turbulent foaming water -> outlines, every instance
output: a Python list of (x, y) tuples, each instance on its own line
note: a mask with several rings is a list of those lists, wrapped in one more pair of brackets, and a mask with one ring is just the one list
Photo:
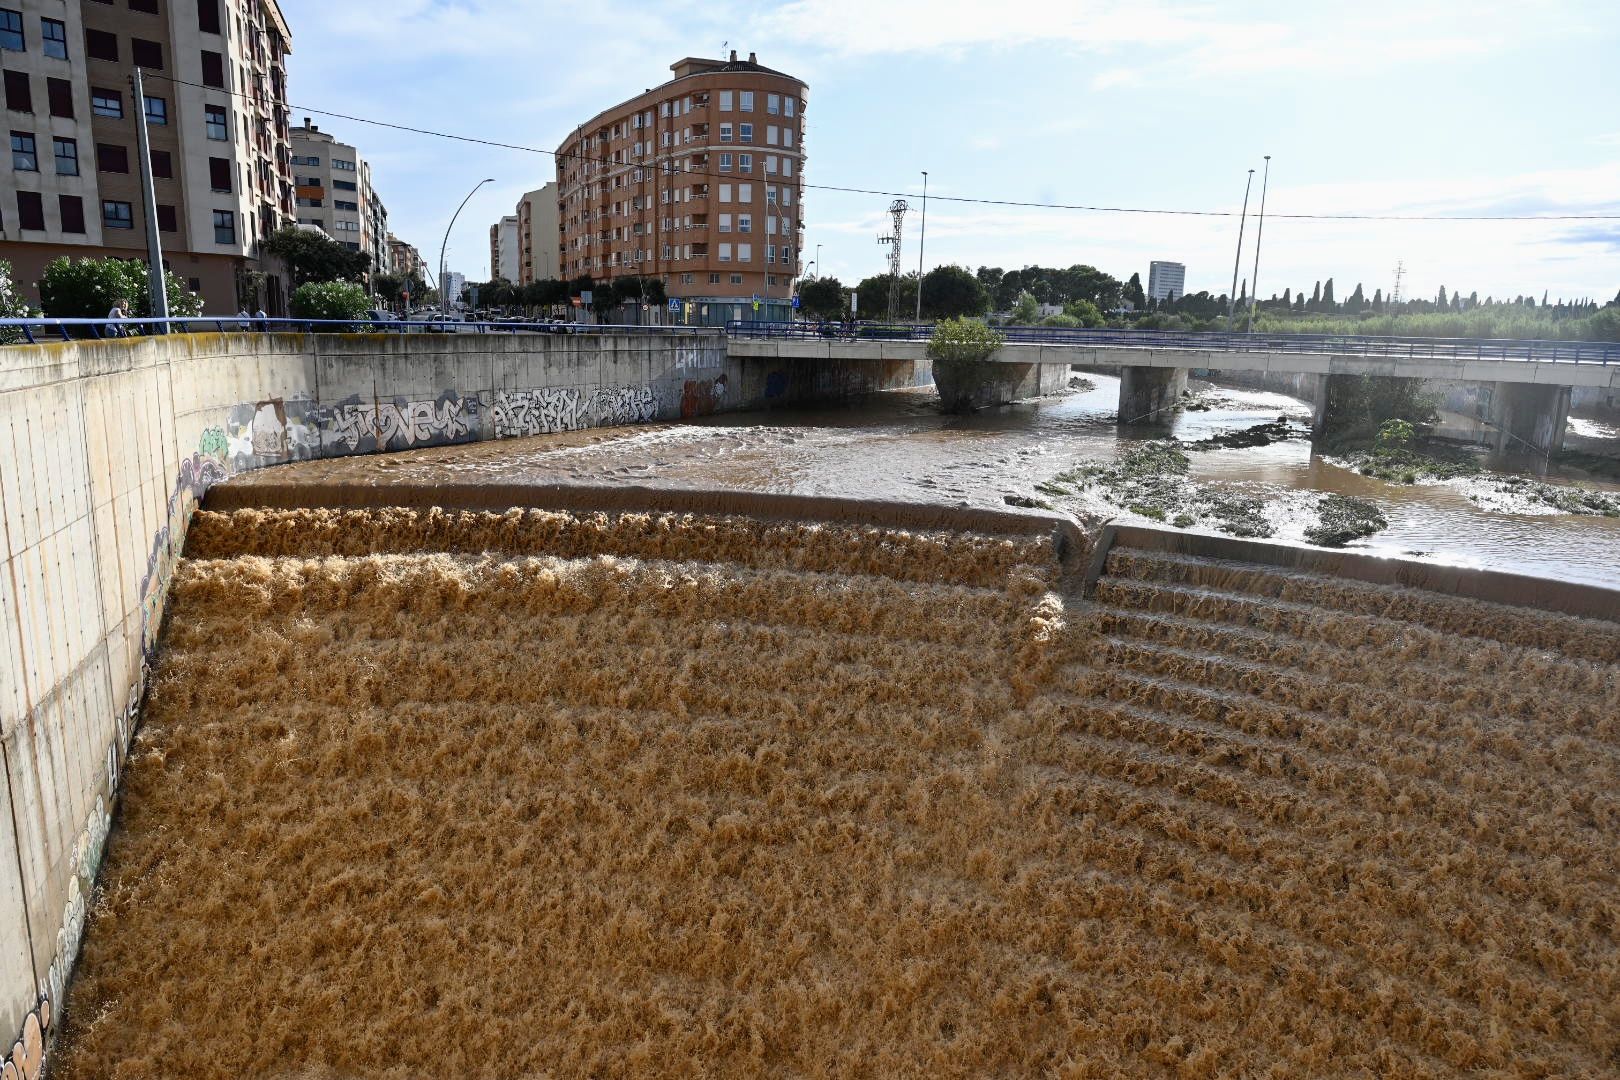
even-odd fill
[(1047, 539), (674, 516), (307, 510), (200, 515), (175, 580), (170, 618), (67, 1013), (57, 1078), (792, 1075), (1601, 1075), (1620, 1062), (1620, 797), (1620, 626), (1255, 566), (1117, 549), (1088, 601)]

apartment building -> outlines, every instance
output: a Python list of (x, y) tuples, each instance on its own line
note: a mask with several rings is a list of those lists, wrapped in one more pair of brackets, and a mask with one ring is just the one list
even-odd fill
[[(205, 312), (233, 312), (249, 298), (238, 294), (244, 271), (256, 268), (257, 241), (293, 217), (285, 66), (292, 36), (275, 0), (204, 0), (172, 6), (159, 0), (71, 3), (60, 0), (0, 0), (0, 59), (12, 153), (0, 190), (0, 257), (13, 263), (22, 293), (37, 303), (37, 281), (47, 263), (60, 256), (146, 259), (146, 227), (135, 124), (145, 120), (150, 141), (157, 223), (165, 265), (203, 298)], [(283, 283), (272, 275), (254, 301), (275, 314), (285, 310)], [(138, 65), (145, 73), (144, 102), (133, 101), (132, 74)]]
[(525, 193), (516, 206), (519, 258), (518, 277), (511, 280), (525, 285), (541, 280), (559, 279), (564, 276), (562, 265), (563, 237), (560, 224), (557, 183), (553, 181), (536, 190)]
[(740, 62), (733, 51), (727, 61), (687, 57), (671, 65), (673, 79), (600, 113), (573, 131), (557, 152), (564, 277), (656, 276), (663, 280), (668, 296), (690, 302), (690, 321), (714, 324), (733, 319), (786, 319), (802, 246), (802, 180), (805, 158), (803, 128), (808, 86), (800, 79), (760, 65), (755, 54)]
[(323, 131), (306, 116), (302, 126), (291, 128), (292, 158), (298, 223), (316, 226), (351, 250), (363, 251), (372, 257), (373, 272), (388, 272), (392, 264), (388, 243), (387, 210), (372, 185), (370, 166), (352, 145), (337, 140), (333, 134)]
[(1185, 267), (1182, 263), (1162, 261), (1151, 261), (1147, 295), (1150, 299), (1157, 300), (1176, 299), (1185, 295)]
[(521, 257), (518, 229), (518, 216), (514, 214), (504, 216), (490, 228), (490, 263), (491, 279), (503, 279), (510, 282), (518, 282)]
[(386, 246), (389, 252), (390, 272), (408, 277), (413, 274), (419, 277), (425, 282), (427, 278), (425, 261), (415, 247), (388, 233)]

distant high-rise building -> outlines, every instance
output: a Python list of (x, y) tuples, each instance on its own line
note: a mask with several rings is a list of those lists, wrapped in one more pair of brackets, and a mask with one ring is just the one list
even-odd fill
[(350, 250), (362, 251), (372, 256), (374, 273), (388, 273), (392, 265), (387, 238), (387, 211), (373, 187), (370, 166), (352, 145), (338, 141), (331, 133), (322, 131), (306, 117), (303, 126), (291, 129), (292, 155), (298, 222), (319, 227)]
[(802, 224), (803, 130), (807, 88), (802, 80), (759, 64), (754, 54), (741, 62), (734, 51), (728, 60), (685, 58), (670, 66), (675, 78), (610, 108), (578, 127), (557, 150), (564, 263), (559, 277), (588, 276), (600, 280), (629, 276), (658, 277), (670, 297), (693, 301), (695, 320), (718, 324), (733, 319), (785, 319), (791, 316), (791, 294), (798, 271)]
[(519, 201), (516, 208), (519, 261), (519, 276), (513, 280), (526, 285), (538, 280), (558, 279), (565, 276), (561, 266), (563, 239), (560, 227), (557, 183), (551, 182), (536, 190), (525, 193)]
[(447, 302), (449, 307), (458, 307), (462, 303), (461, 294), (466, 282), (464, 275), (460, 272), (446, 271), (440, 276), (440, 290), (442, 299)]
[(1185, 295), (1185, 267), (1182, 263), (1163, 261), (1151, 261), (1147, 294), (1148, 298), (1154, 300), (1176, 299)]
[(518, 283), (521, 257), (518, 227), (519, 217), (514, 214), (502, 217), (498, 223), (490, 227), (490, 266), (492, 279), (502, 279), (514, 283)]
[[(256, 267), (257, 242), (294, 217), (286, 97), (286, 60), (292, 37), (275, 0), (201, 0), (191, 4), (64, 3), (60, 0), (20, 0), (17, 11), (0, 8), (0, 32), (12, 157), (0, 193), (0, 257), (12, 262), (22, 292), (37, 302), (36, 283), (47, 263), (60, 256), (146, 259), (146, 225), (136, 125), (144, 120), (150, 141), (158, 233), (165, 263), (178, 278), (202, 296), (207, 313), (234, 312), (245, 303), (262, 304), (274, 315), (286, 311), (280, 278), (271, 275), (259, 297), (247, 297), (245, 271)], [(134, 102), (131, 81), (136, 66), (144, 70), (144, 102)]]

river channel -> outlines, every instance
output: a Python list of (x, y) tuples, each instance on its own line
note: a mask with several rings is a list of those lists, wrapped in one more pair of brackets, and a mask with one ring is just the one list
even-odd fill
[[(232, 483), (289, 482), (384, 484), (471, 480), (735, 488), (790, 493), (937, 502), (980, 507), (1005, 507), (1007, 499), (1042, 498), (1036, 486), (1079, 464), (1109, 461), (1134, 440), (1168, 436), (1189, 443), (1281, 418), (1308, 423), (1309, 406), (1290, 397), (1263, 391), (1197, 386), (1204, 410), (1180, 412), (1165, 428), (1121, 434), (1114, 425), (1118, 380), (1091, 374), (1094, 388), (960, 416), (941, 415), (932, 390), (889, 392), (837, 407), (728, 413), (693, 422), (577, 432), (373, 456), (305, 462), (244, 475)], [(1388, 529), (1352, 545), (1353, 549), (1620, 587), (1620, 519), (1570, 515), (1501, 497), (1487, 477), (1405, 485), (1365, 477), (1321, 454), (1301, 437), (1238, 449), (1217, 449), (1191, 453), (1191, 480), (1233, 493), (1263, 497), (1278, 540), (1298, 540), (1312, 518), (1317, 493), (1337, 493), (1372, 500), (1388, 519)], [(1056, 506), (1094, 520), (1120, 513), (1099, 500), (1083, 498)], [(1620, 485), (1582, 479), (1583, 486), (1614, 492)], [(1555, 473), (1546, 482), (1569, 482)]]

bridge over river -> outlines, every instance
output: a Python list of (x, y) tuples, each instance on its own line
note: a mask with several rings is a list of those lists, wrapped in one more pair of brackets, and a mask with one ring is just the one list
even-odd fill
[[(1119, 413), (1121, 423), (1151, 423), (1180, 398), (1191, 370), (1260, 372), (1310, 376), (1303, 388), (1315, 402), (1317, 428), (1325, 421), (1331, 378), (1363, 375), (1477, 383), (1490, 387), (1484, 423), (1494, 434), (1497, 450), (1526, 449), (1544, 453), (1562, 446), (1572, 386), (1596, 387), (1620, 392), (1620, 344), (1598, 342), (1121, 331), (1012, 326), (1003, 331), (1006, 342), (990, 359), (1015, 368), (1001, 384), (1007, 399), (1043, 393), (1062, 386), (1070, 366), (1118, 368), (1121, 375)], [(923, 360), (933, 324), (865, 324), (851, 331), (808, 323), (728, 323), (728, 355), (806, 361), (865, 358), (876, 361)]]

